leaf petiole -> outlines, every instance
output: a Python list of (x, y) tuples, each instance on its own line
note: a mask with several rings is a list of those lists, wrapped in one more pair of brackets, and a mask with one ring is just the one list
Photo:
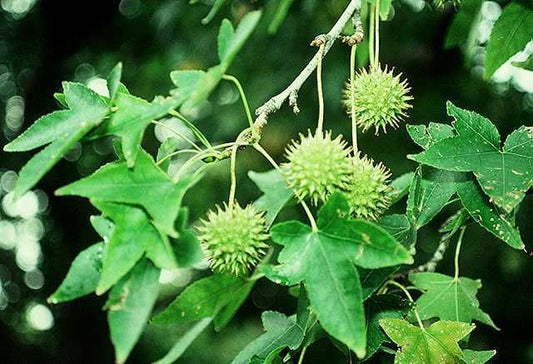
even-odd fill
[(460, 233), (457, 244), (455, 253), (454, 264), (455, 268), (454, 281), (458, 281), (459, 277), (459, 261), (460, 251), (463, 239), (464, 234), (466, 230), (466, 227), (462, 227)]
[(239, 92), (245, 111), (251, 131), (253, 137), (256, 137), (256, 133), (257, 133), (254, 126), (254, 122), (252, 116), (246, 96), (243, 88), (241, 84), (237, 78), (233, 76), (226, 74), (222, 76), (222, 79), (229, 81), (235, 84)]
[(413, 305), (413, 310), (415, 315), (417, 319), (418, 324), (421, 329), (421, 330), (425, 331), (425, 329), (422, 323), (420, 316), (416, 307), (416, 304), (408, 290), (408, 289), (401, 284), (393, 280), (389, 280), (385, 285), (393, 285), (402, 290), (405, 294), (408, 299)]
[(177, 118), (186, 124), (200, 141), (203, 143), (206, 148), (210, 148), (212, 147), (210, 143), (203, 133), (189, 120), (184, 116), (182, 114), (175, 110), (170, 110), (168, 115), (171, 115)]
[(197, 150), (201, 152), (202, 150), (200, 147), (189, 138), (177, 130), (161, 122), (157, 121), (151, 121), (152, 124), (160, 126), (164, 128), (172, 133), (185, 141), (195, 148)]

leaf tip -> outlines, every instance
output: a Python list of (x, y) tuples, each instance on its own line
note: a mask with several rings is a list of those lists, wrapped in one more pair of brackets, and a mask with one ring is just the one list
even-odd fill
[(13, 142), (11, 142), (9, 143), (5, 145), (4, 144), (3, 151), (8, 152), (14, 152), (15, 150), (15, 148), (13, 148)]
[(356, 348), (355, 347), (354, 351), (358, 358), (361, 359), (365, 358), (366, 354), (366, 346), (362, 346), (364, 347)]
[(98, 297), (99, 296), (103, 295), (107, 290), (108, 289), (104, 286), (100, 286), (100, 285), (96, 288), (95, 293)]
[(66, 186), (55, 190), (54, 193), (55, 196), (64, 196), (68, 194), (66, 187)]
[(411, 160), (416, 161), (417, 161), (417, 156), (420, 154), (408, 154), (406, 157)]

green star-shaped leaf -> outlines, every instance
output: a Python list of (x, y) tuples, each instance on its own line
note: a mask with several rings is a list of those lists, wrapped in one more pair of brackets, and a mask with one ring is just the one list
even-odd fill
[(439, 363), (456, 363), (463, 353), (457, 342), (473, 331), (474, 325), (459, 322), (447, 321), (439, 321), (424, 329), (413, 325), (402, 319), (387, 318), (380, 320), (380, 325), (390, 338), (393, 341), (400, 347), (396, 354), (394, 364), (416, 364)]
[(463, 172), (473, 172), (485, 193), (489, 196), (494, 203), (508, 212), (512, 211), (523, 198), (526, 191), (533, 185), (533, 127), (522, 127), (516, 130), (508, 136), (502, 150), (500, 146), (500, 136), (495, 126), (487, 119), (478, 114), (458, 108), (448, 102), (448, 113), (455, 118), (453, 125), (457, 135), (437, 141), (422, 153), (409, 156), (409, 159), (441, 169)]
[(165, 269), (172, 269), (178, 267), (171, 247), (167, 237), (163, 235), (151, 224), (143, 210), (133, 206), (109, 202), (93, 201), (93, 204), (115, 223), (107, 244), (101, 272), (101, 277), (96, 290), (97, 295), (105, 292), (134, 267), (144, 254), (160, 268)]
[(125, 162), (117, 162), (109, 164), (99, 169), (92, 175), (59, 189), (55, 194), (60, 195), (76, 195), (98, 200), (132, 204), (142, 206), (152, 218), (155, 225), (162, 231), (171, 236), (176, 237), (177, 233), (174, 225), (180, 209), (182, 197), (192, 182), (188, 179), (176, 183), (156, 165), (150, 155), (141, 150), (138, 155), (137, 162), (133, 168), (129, 168)]
[(27, 151), (47, 145), (43, 150), (33, 156), (21, 170), (14, 193), (16, 197), (20, 196), (30, 189), (88, 132), (102, 122), (109, 111), (108, 106), (104, 99), (82, 84), (66, 82), (63, 85), (65, 102), (70, 110), (55, 111), (40, 118), (22, 134), (4, 147), (5, 151), (12, 152)]
[(490, 203), (476, 182), (472, 181), (465, 181), (457, 184), (457, 193), (463, 205), (468, 212), (477, 223), (512, 247), (520, 250), (525, 247), (518, 229), (511, 223), (512, 219)]
[(280, 312), (267, 311), (262, 314), (262, 321), (266, 332), (246, 346), (237, 356), (232, 362), (232, 364), (248, 364), (252, 358), (265, 359), (273, 352), (279, 351), (282, 348), (288, 347), (294, 350), (298, 348), (304, 337), (304, 328)]
[(335, 193), (319, 212), (316, 231), (301, 223), (293, 221), (276, 225), (270, 230), (273, 241), (284, 246), (279, 256), (280, 265), (265, 269), (269, 278), (279, 283), (292, 284), (304, 281), (311, 305), (316, 312), (323, 328), (332, 336), (345, 344), (361, 358), (365, 356), (366, 344), (366, 334), (363, 305), (363, 293), (355, 265), (371, 269), (412, 263), (412, 258), (404, 247), (387, 232), (375, 224), (362, 221), (350, 221), (338, 216), (348, 216), (349, 207), (343, 194)]
[(110, 119), (93, 133), (90, 137), (100, 137), (108, 135), (114, 135), (120, 137), (122, 142), (122, 150), (128, 165), (130, 168), (134, 166), (145, 130), (152, 121), (167, 115), (169, 111), (180, 105), (180, 100), (177, 98), (166, 98), (158, 97), (151, 102), (148, 102), (140, 98), (125, 93), (117, 92), (114, 101), (115, 106), (117, 109), (112, 115)]
[(424, 294), (418, 299), (416, 303), (419, 314), (422, 320), (437, 317), (443, 320), (448, 320), (469, 323), (475, 320), (491, 326), (497, 328), (491, 318), (479, 308), (479, 302), (476, 297), (478, 291), (481, 287), (481, 281), (462, 277), (456, 279), (452, 277), (438, 273), (417, 273), (409, 275), (409, 280), (417, 287), (424, 291)]
[(141, 335), (148, 320), (150, 314), (158, 296), (160, 271), (148, 259), (141, 259), (130, 272), (111, 290), (107, 301), (105, 307), (108, 311), (108, 321), (111, 340), (115, 349), (115, 363), (124, 363)]

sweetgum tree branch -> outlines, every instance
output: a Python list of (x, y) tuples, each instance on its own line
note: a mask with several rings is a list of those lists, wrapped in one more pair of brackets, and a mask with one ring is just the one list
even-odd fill
[[(295, 112), (298, 112), (296, 101), (298, 92), (304, 83), (311, 75), (317, 67), (320, 55), (320, 50), (305, 67), (289, 86), (279, 94), (273, 97), (255, 111), (257, 117), (254, 124), (257, 129), (261, 130), (266, 123), (269, 115), (278, 111), (286, 100), (289, 100), (289, 104), (293, 107)], [(322, 41), (324, 45), (323, 56), (327, 54), (341, 33), (345, 26), (355, 14), (359, 12), (361, 7), (361, 0), (351, 0), (346, 8), (333, 27), (327, 34), (317, 37), (312, 45), (319, 45)]]

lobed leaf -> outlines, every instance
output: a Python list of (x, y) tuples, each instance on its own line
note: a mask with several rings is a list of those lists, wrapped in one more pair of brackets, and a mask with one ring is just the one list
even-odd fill
[(318, 316), (322, 326), (328, 333), (345, 344), (361, 358), (365, 356), (366, 343), (364, 314), (362, 305), (363, 293), (355, 264), (368, 268), (378, 268), (413, 262), (412, 258), (404, 247), (400, 244), (386, 231), (371, 223), (360, 221), (343, 220), (339, 215), (347, 215), (347, 202), (342, 194), (337, 193), (332, 196), (320, 211), (318, 218), (318, 231), (314, 231), (310, 228), (298, 222), (289, 222), (276, 225), (271, 229), (272, 240), (284, 247), (278, 258), (280, 265), (266, 269), (267, 277), (275, 282), (293, 285), (303, 280), (312, 306)]
[(304, 328), (281, 313), (272, 311), (267, 311), (262, 314), (263, 325), (266, 332), (246, 346), (237, 356), (232, 362), (232, 364), (248, 364), (252, 358), (265, 359), (272, 353), (279, 353), (280, 349), (287, 347), (294, 350), (298, 348), (302, 342), (304, 333)]
[(486, 48), (485, 61), (485, 78), (490, 78), (498, 68), (513, 56), (524, 49), (528, 42), (532, 41), (532, 36), (531, 29), (533, 29), (533, 6), (527, 2), (513, 1), (504, 8), (502, 13), (494, 25), (489, 41)]
[(97, 94), (82, 84), (67, 82), (63, 82), (65, 102), (70, 109), (68, 110), (55, 111), (40, 118), (34, 123), (23, 133), (14, 140), (4, 146), (4, 150), (10, 152), (28, 151), (45, 145), (57, 140), (61, 140), (67, 138), (76, 133), (81, 129), (85, 129), (89, 126), (93, 127), (102, 121), (108, 112), (108, 108), (106, 102)]
[(155, 324), (176, 324), (209, 317), (214, 318), (227, 305), (234, 300), (238, 291), (243, 287), (250, 283), (246, 280), (235, 276), (223, 275), (215, 275), (199, 280), (190, 285), (164, 310), (153, 318), (152, 322)]
[(495, 126), (487, 119), (476, 113), (460, 109), (449, 103), (447, 112), (456, 119), (453, 126), (458, 135), (438, 141), (421, 154), (407, 156), (420, 163), (429, 165), (441, 169), (462, 172), (473, 172), (485, 193), (490, 197), (492, 202), (501, 207), (508, 212), (512, 211), (522, 200), (526, 191), (533, 185), (533, 127), (521, 127), (509, 135), (502, 150), (500, 147), (500, 136)]
[(56, 195), (76, 195), (98, 200), (131, 204), (142, 206), (152, 218), (154, 225), (170, 236), (176, 237), (177, 233), (174, 225), (180, 209), (183, 196), (191, 184), (191, 179), (185, 179), (176, 183), (156, 165), (149, 154), (140, 150), (135, 166), (131, 168), (124, 162), (117, 162), (109, 164), (99, 169), (92, 175), (57, 190)]
[(73, 261), (68, 271), (66, 276), (61, 284), (53, 294), (48, 298), (48, 302), (55, 304), (72, 300), (89, 294), (95, 291), (101, 276), (102, 265), (105, 249), (105, 244), (101, 242), (91, 246), (79, 253)]
[(115, 349), (115, 357), (117, 363), (124, 363), (141, 335), (158, 296), (160, 270), (146, 259), (142, 259), (129, 274), (120, 281), (111, 291), (105, 308), (108, 310), (108, 321), (110, 332), (111, 340)]
[(145, 253), (159, 268), (170, 269), (177, 267), (173, 252), (166, 236), (162, 235), (149, 221), (147, 216), (141, 209), (131, 206), (109, 202), (93, 201), (93, 204), (116, 224), (110, 236), (103, 262), (101, 279), (96, 290), (96, 294), (102, 294), (110, 288), (132, 269)]
[(424, 329), (412, 325), (408, 322), (402, 319), (390, 318), (380, 319), (380, 325), (387, 334), (401, 349), (396, 352), (394, 363), (399, 364), (453, 363), (457, 362), (459, 358), (462, 358), (463, 353), (457, 342), (465, 337), (473, 330), (475, 326), (460, 322), (444, 321), (439, 321)]
[[(161, 119), (173, 109), (179, 106), (182, 101), (178, 98), (155, 98), (152, 102), (148, 102), (140, 98), (124, 93), (119, 92), (115, 94), (114, 103), (117, 110), (112, 114), (110, 119), (105, 123), (91, 135), (92, 139), (110, 135), (118, 136), (122, 142), (122, 150), (127, 163), (128, 167), (132, 168), (134, 166), (145, 130), (153, 120)], [(112, 87), (119, 87), (115, 85)]]
[(190, 329), (175, 343), (167, 354), (162, 358), (153, 363), (155, 364), (171, 364), (181, 357), (181, 356), (192, 343), (207, 327), (212, 321), (212, 318), (206, 318), (199, 321)]
[(438, 317), (442, 320), (448, 320), (469, 323), (476, 320), (497, 329), (491, 318), (479, 308), (479, 302), (476, 297), (478, 291), (481, 287), (481, 281), (463, 277), (455, 279), (456, 278), (437, 273), (433, 273), (423, 272), (409, 275), (409, 280), (417, 287), (421, 289), (424, 293), (416, 302), (417, 309), (422, 320)]
[(525, 246), (517, 228), (511, 224), (510, 217), (498, 212), (497, 208), (491, 204), (475, 181), (466, 181), (457, 185), (457, 192), (462, 204), (475, 221), (491, 233), (505, 242), (514, 249), (523, 249)]
[(49, 144), (46, 148), (33, 156), (21, 170), (14, 193), (16, 199), (29, 190), (88, 132), (102, 122), (108, 112), (107, 104), (102, 98), (82, 84), (65, 82), (63, 85), (65, 102), (71, 109), (53, 112), (40, 118), (22, 134), (4, 147), (4, 151), (28, 151)]

